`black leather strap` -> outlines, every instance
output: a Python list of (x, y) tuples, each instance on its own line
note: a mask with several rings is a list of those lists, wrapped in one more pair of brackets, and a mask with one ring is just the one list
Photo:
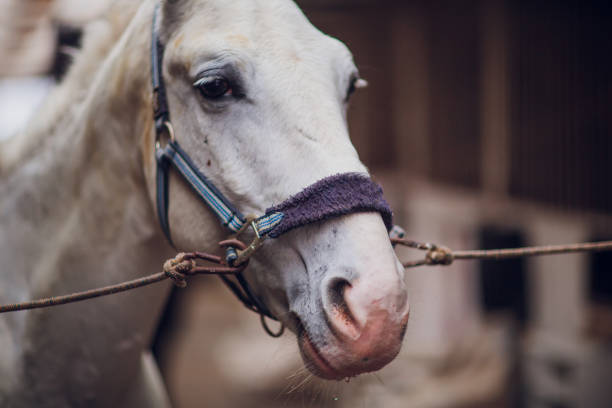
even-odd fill
[(156, 153), (157, 169), (156, 171), (157, 205), (158, 218), (163, 231), (170, 244), (174, 247), (175, 246), (172, 240), (168, 218), (168, 205), (169, 201), (168, 190), (168, 183), (170, 163), (163, 149), (157, 149)]
[(162, 73), (164, 48), (157, 34), (157, 24), (159, 12), (159, 3), (155, 8), (153, 20), (151, 51), (151, 62), (153, 94), (153, 103), (154, 117), (158, 139), (163, 129), (164, 123), (171, 120), (170, 118), (165, 87)]

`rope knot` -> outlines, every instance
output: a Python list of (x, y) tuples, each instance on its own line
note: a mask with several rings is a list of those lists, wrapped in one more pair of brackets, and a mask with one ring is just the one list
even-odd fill
[(191, 259), (186, 259), (186, 253), (179, 253), (175, 258), (169, 259), (164, 263), (163, 268), (164, 273), (170, 278), (177, 287), (182, 288), (187, 287), (186, 276), (190, 271), (196, 267), (195, 261)]
[(445, 247), (440, 247), (433, 245), (428, 251), (426, 257), (426, 265), (448, 265), (452, 264), (454, 260), (454, 256), (451, 250)]

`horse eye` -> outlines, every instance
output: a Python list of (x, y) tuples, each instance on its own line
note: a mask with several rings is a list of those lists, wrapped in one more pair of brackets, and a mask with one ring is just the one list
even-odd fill
[(222, 77), (210, 77), (204, 78), (198, 81), (194, 84), (199, 90), (203, 97), (210, 99), (217, 99), (222, 97), (226, 95), (231, 95), (232, 89), (228, 80)]

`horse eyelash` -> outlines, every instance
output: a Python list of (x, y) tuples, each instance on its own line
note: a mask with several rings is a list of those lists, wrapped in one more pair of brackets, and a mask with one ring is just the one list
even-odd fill
[(193, 83), (193, 86), (197, 88), (204, 84), (208, 77), (203, 77), (201, 78), (200, 78)]

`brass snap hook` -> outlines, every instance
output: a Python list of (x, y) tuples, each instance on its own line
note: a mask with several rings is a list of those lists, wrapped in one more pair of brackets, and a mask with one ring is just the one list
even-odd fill
[(259, 231), (256, 223), (256, 219), (252, 219), (248, 225), (253, 229), (255, 236), (252, 242), (243, 250), (237, 250), (238, 257), (235, 261), (235, 265), (239, 265), (250, 258), (256, 250), (258, 250), (263, 244), (265, 237), (262, 237)]
[(236, 249), (236, 257), (232, 263), (234, 266), (238, 266), (249, 260), (249, 259), (263, 244), (265, 240), (265, 236), (262, 236), (257, 226), (257, 217), (253, 215), (248, 215), (244, 224), (241, 229), (234, 234), (232, 238), (238, 240), (243, 233), (250, 228), (252, 229), (255, 235), (250, 244), (244, 244), (244, 248), (240, 248)]

